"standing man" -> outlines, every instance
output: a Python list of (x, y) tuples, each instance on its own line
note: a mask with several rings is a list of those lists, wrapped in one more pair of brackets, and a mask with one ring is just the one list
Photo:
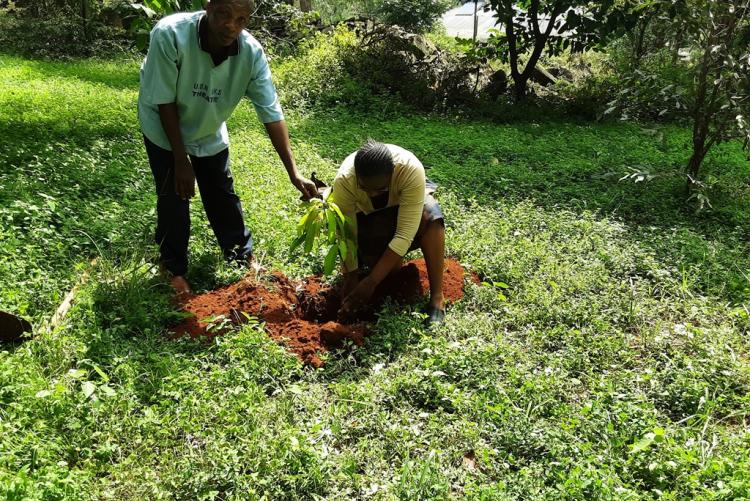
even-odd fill
[(138, 104), (138, 114), (158, 197), (156, 239), (160, 247), (162, 267), (170, 274), (172, 287), (179, 293), (190, 293), (190, 287), (185, 278), (188, 264), (188, 245), (190, 230), (189, 201), (194, 195), (197, 182), (209, 222), (226, 259), (252, 263), (252, 235), (245, 225), (240, 201), (234, 190), (233, 180), (229, 167), (229, 141), (226, 122), (244, 95), (250, 99), (288, 173), (291, 182), (307, 199), (317, 195), (316, 185), (298, 173), (291, 149), (287, 128), (264, 52), (258, 41), (245, 30), (251, 14), (251, 0), (210, 0), (205, 11), (173, 14), (159, 21), (151, 32), (149, 50), (140, 72), (141, 83)]

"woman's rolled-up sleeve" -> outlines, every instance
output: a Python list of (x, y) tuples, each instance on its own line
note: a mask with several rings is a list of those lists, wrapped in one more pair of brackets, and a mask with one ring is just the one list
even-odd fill
[(396, 230), (394, 237), (389, 244), (389, 248), (398, 255), (403, 257), (408, 251), (419, 228), (424, 208), (425, 186), (425, 179), (424, 168), (415, 157), (410, 161), (418, 163), (409, 169), (401, 189)]

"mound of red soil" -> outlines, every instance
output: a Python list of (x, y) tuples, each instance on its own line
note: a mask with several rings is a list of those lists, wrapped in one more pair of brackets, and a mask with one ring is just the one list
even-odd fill
[[(183, 310), (193, 315), (172, 329), (176, 336), (188, 335), (195, 337), (217, 335), (233, 326), (247, 321), (248, 317), (257, 317), (265, 322), (269, 335), (274, 339), (283, 343), (287, 349), (298, 355), (303, 362), (318, 367), (323, 364), (317, 353), (340, 347), (347, 338), (361, 346), (368, 331), (367, 321), (373, 319), (377, 307), (387, 298), (403, 303), (416, 300), (429, 292), (429, 284), (424, 259), (408, 262), (401, 270), (384, 281), (376, 290), (372, 309), (361, 314), (356, 323), (342, 324), (336, 321), (341, 301), (337, 291), (324, 285), (318, 277), (310, 277), (298, 283), (293, 282), (280, 273), (274, 273), (266, 283), (257, 283), (244, 279), (236, 283), (205, 294), (193, 296), (184, 301)], [(454, 302), (463, 297), (464, 270), (456, 261), (446, 260), (446, 269), (444, 275), (444, 294), (447, 301)]]

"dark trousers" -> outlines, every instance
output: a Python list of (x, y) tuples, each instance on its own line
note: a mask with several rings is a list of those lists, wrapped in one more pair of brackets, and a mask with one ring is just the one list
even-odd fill
[[(225, 149), (215, 155), (208, 157), (190, 157), (207, 217), (211, 227), (226, 258), (232, 260), (246, 260), (252, 253), (252, 235), (245, 225), (240, 201), (234, 190), (232, 175), (229, 168), (229, 150)], [(174, 183), (174, 162), (172, 152), (161, 148), (144, 137), (147, 154), (155, 182), (157, 197), (157, 222), (155, 240), (160, 247), (161, 261), (168, 271), (174, 275), (183, 275), (187, 272), (188, 262), (188, 245), (190, 230), (189, 200), (182, 200), (176, 195)]]

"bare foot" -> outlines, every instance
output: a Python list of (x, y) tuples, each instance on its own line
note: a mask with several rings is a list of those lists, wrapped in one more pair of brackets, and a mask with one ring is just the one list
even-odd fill
[(185, 278), (180, 275), (170, 277), (170, 284), (174, 290), (177, 296), (180, 297), (192, 295), (192, 291), (189, 284)]

